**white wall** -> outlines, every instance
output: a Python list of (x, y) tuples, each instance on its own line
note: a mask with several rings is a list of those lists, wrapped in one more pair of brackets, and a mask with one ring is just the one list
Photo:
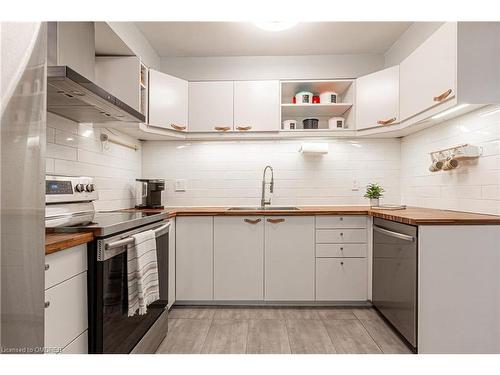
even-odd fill
[(388, 67), (398, 64), (408, 56), (444, 23), (442, 22), (414, 22), (386, 52), (384, 56), (385, 58), (385, 66)]
[[(95, 183), (99, 193), (99, 200), (94, 203), (97, 210), (110, 210), (133, 207), (135, 203), (135, 179), (141, 176), (141, 150), (136, 151), (122, 146), (113, 144), (103, 145), (99, 139), (101, 129), (95, 128), (90, 124), (76, 123), (48, 112), (47, 121), (47, 133), (46, 172), (50, 174), (67, 175), (79, 175), (95, 177)], [(113, 134), (129, 144), (135, 144), (140, 147), (142, 142), (112, 130)]]
[(368, 54), (364, 55), (286, 56), (257, 56), (235, 57), (181, 57), (173, 58), (161, 57), (161, 71), (186, 80), (241, 80), (264, 79), (300, 79), (355, 78), (384, 68), (384, 56), (375, 54)]
[[(424, 207), (494, 214), (500, 214), (500, 111), (490, 116), (481, 116), (496, 107), (489, 107), (471, 113), (403, 138), (401, 145), (401, 186), (402, 202), (409, 205)], [(468, 143), (483, 147), (483, 156), (478, 159), (461, 162), (459, 168), (451, 171), (429, 172), (430, 159), (429, 152), (464, 143)]]
[[(329, 144), (329, 153), (323, 156), (309, 157), (297, 152), (301, 141), (190, 142), (178, 141), (174, 142), (148, 141), (143, 143), (143, 178), (162, 178), (166, 180), (166, 191), (163, 195), (164, 206), (197, 206), (260, 205), (262, 173), (265, 166), (270, 165), (274, 168), (275, 188), (272, 203), (276, 205), (319, 205), (323, 204), (340, 205), (360, 205), (367, 204), (367, 200), (363, 198), (364, 188), (369, 182), (379, 182), (387, 189), (385, 203), (400, 203), (400, 142), (397, 138), (390, 140), (320, 140)], [(187, 179), (187, 192), (174, 192), (174, 179)], [(358, 180), (359, 191), (352, 191), (353, 180)]]

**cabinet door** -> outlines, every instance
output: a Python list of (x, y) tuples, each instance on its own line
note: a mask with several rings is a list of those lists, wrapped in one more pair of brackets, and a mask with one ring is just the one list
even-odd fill
[(307, 301), (314, 300), (314, 271), (315, 267), (314, 240), (314, 216), (292, 216), (290, 217), (267, 217), (265, 224), (265, 300), (272, 301)]
[(358, 78), (356, 82), (356, 128), (359, 130), (391, 124), (399, 123), (399, 66), (395, 66)]
[(366, 258), (316, 258), (316, 300), (321, 301), (366, 301), (367, 297), (367, 274), (368, 274)]
[(263, 300), (264, 273), (264, 222), (262, 217), (214, 217), (214, 300)]
[(45, 291), (45, 303), (46, 303), (44, 324), (45, 326), (45, 347), (52, 347), (63, 348), (75, 339), (88, 328), (87, 293), (87, 272), (84, 272), (50, 288)]
[(188, 82), (184, 80), (150, 69), (149, 74), (149, 115), (148, 120), (150, 125), (176, 130), (187, 130), (188, 124)]
[(169, 238), (169, 258), (168, 265), (169, 263), (168, 285), (168, 308), (171, 308), (175, 302), (176, 298), (176, 227), (175, 229), (176, 222), (175, 218), (170, 219)]
[[(400, 65), (400, 120), (405, 120), (456, 96), (457, 26), (455, 22), (445, 23), (408, 57)], [(451, 91), (446, 97), (446, 92)]]
[(222, 82), (189, 82), (189, 132), (212, 132), (217, 131), (221, 132), (233, 130), (233, 81), (226, 81)]
[(199, 217), (180, 217), (176, 218), (176, 299), (182, 301), (190, 301), (213, 300), (213, 217), (205, 216)]
[(60, 353), (63, 354), (87, 354), (88, 352), (88, 330), (84, 332), (74, 340), (65, 347)]
[(140, 112), (140, 62), (138, 58), (134, 56), (95, 56), (95, 80), (99, 85), (136, 110)]
[(236, 81), (234, 84), (234, 131), (278, 131), (280, 127), (280, 90), (279, 81)]

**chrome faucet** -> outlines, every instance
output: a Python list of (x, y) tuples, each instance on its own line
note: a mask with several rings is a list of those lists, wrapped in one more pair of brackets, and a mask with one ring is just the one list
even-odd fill
[(270, 186), (270, 193), (273, 193), (274, 187), (274, 179), (273, 168), (270, 166), (266, 166), (264, 169), (262, 183), (261, 208), (271, 204), (271, 197), (267, 202), (265, 199), (266, 176), (266, 172), (269, 168), (271, 172), (271, 180), (269, 184)]

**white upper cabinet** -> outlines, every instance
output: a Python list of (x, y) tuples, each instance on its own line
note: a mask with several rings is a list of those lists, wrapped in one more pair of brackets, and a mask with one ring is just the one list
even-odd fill
[(188, 82), (184, 80), (174, 77), (152, 69), (149, 70), (149, 116), (148, 121), (150, 125), (181, 131), (188, 130)]
[(400, 112), (401, 120), (405, 120), (455, 97), (456, 93), (457, 61), (457, 23), (449, 22), (442, 26), (400, 64)]
[(233, 81), (223, 81), (219, 82), (189, 82), (189, 132), (211, 132), (215, 131), (224, 132), (233, 130)]
[(279, 131), (280, 127), (280, 84), (278, 80), (270, 81), (234, 81), (234, 131)]
[(385, 125), (394, 124), (399, 122), (399, 66), (398, 65), (358, 78), (356, 82), (356, 126), (357, 130), (383, 126)]

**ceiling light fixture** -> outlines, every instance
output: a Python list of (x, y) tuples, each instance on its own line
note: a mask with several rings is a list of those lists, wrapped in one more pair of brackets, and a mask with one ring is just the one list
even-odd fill
[(274, 32), (281, 31), (289, 29), (293, 27), (298, 23), (296, 22), (283, 22), (275, 21), (273, 22), (255, 22), (254, 25), (262, 30)]

